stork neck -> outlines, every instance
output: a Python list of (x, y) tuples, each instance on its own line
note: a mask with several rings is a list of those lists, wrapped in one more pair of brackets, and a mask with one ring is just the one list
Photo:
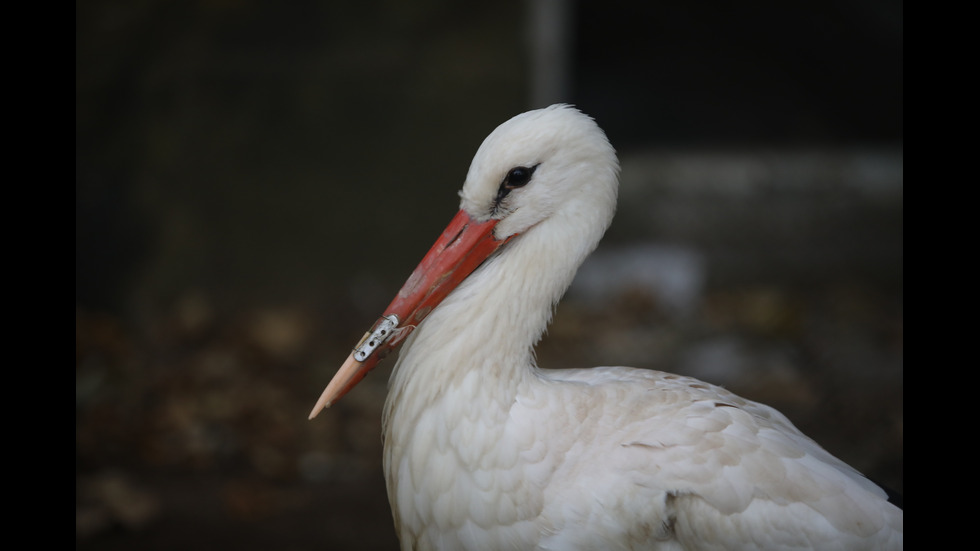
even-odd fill
[(452, 392), (454, 403), (484, 408), (497, 404), (504, 409), (509, 408), (520, 388), (537, 378), (532, 349), (544, 332), (551, 318), (554, 306), (570, 284), (577, 268), (599, 239), (569, 239), (555, 244), (553, 229), (543, 224), (515, 238), (475, 271), (436, 308), (404, 344), (391, 379), (387, 412), (408, 402), (402, 396), (412, 396), (411, 403), (427, 406), (439, 402), (441, 396)]

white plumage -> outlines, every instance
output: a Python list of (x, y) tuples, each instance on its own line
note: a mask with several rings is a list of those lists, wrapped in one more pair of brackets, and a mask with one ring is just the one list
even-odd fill
[(655, 371), (620, 367), (540, 371), (534, 364), (533, 347), (545, 331), (555, 305), (570, 284), (579, 265), (595, 247), (614, 216), (619, 167), (614, 150), (593, 120), (568, 106), (558, 105), (516, 116), (493, 131), (477, 151), (461, 193), (461, 211), (385, 313), (397, 315), (398, 327), (378, 330), (359, 344), (367, 359), (351, 357), (328, 387), (311, 416), (340, 397), (411, 330), (393, 372), (384, 412), (384, 468), (396, 529), (403, 549), (853, 549), (902, 549), (904, 512), (887, 501), (885, 492), (801, 433), (778, 411), (698, 380)]

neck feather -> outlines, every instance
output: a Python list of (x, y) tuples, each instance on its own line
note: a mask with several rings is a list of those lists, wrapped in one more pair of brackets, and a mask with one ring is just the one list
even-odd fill
[[(537, 377), (532, 349), (546, 330), (556, 304), (571, 283), (577, 268), (598, 242), (607, 224), (583, 225), (578, 216), (554, 216), (514, 239), (476, 270), (435, 309), (404, 343), (392, 375), (385, 410), (386, 433), (392, 430), (390, 420), (396, 416), (406, 423), (429, 407), (481, 408), (485, 412), (490, 408), (507, 411), (522, 386)], [(449, 394), (453, 400), (443, 400)], [(450, 416), (460, 412), (445, 412)]]

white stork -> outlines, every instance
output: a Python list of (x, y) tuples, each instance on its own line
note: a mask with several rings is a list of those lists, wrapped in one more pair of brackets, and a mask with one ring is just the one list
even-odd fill
[(904, 511), (889, 502), (884, 491), (804, 435), (780, 412), (696, 379), (626, 366), (542, 371), (535, 364), (533, 348), (549, 324), (554, 307), (611, 222), (616, 204), (619, 166), (615, 151), (595, 121), (570, 106), (557, 105), (519, 115), (497, 127), (478, 148), (460, 194), (462, 207), (379, 320), (365, 336), (325, 390), (310, 417), (339, 399), (407, 335), (393, 372), (383, 415), (384, 469), (396, 530), (403, 549), (541, 550), (820, 549), (902, 549)]

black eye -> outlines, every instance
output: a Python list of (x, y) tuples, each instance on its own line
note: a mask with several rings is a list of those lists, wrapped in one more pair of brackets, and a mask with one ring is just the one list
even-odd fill
[(504, 186), (511, 189), (524, 186), (529, 182), (533, 173), (537, 166), (528, 168), (526, 167), (518, 166), (510, 170), (507, 175), (504, 182)]
[(493, 207), (494, 212), (504, 199), (512, 190), (525, 186), (531, 179), (538, 165), (530, 167), (519, 166), (511, 169), (504, 178), (500, 185)]

